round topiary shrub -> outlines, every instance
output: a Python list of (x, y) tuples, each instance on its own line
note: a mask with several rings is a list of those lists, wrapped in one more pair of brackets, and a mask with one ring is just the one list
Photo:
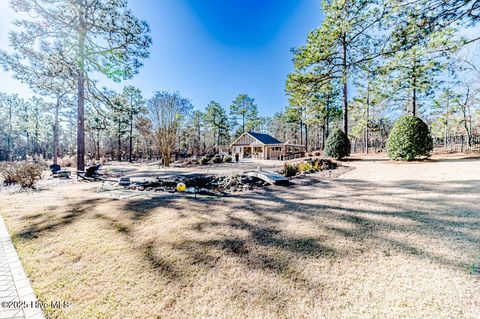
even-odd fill
[(397, 160), (405, 160), (410, 161), (419, 156), (429, 156), (431, 151), (433, 150), (433, 141), (428, 126), (422, 120), (417, 117), (409, 115), (401, 117), (394, 125), (389, 135), (387, 143), (387, 152), (390, 159)]
[(349, 140), (347, 136), (343, 131), (339, 129), (335, 129), (328, 137), (325, 144), (324, 152), (325, 156), (340, 159), (350, 155), (351, 145)]

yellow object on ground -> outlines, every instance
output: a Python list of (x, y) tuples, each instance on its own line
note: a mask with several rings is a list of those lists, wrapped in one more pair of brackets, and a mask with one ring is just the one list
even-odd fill
[(183, 192), (186, 190), (186, 185), (183, 183), (178, 183), (176, 189), (178, 190), (176, 191)]

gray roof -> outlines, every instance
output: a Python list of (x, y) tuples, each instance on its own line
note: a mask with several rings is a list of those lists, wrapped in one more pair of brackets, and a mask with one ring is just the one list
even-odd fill
[(268, 134), (263, 133), (249, 132), (247, 133), (249, 134), (264, 144), (283, 144), (280, 141)]

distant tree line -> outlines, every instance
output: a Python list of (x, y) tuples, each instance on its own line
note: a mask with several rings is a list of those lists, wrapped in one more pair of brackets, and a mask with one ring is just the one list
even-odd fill
[[(141, 159), (162, 159), (168, 164), (175, 156), (188, 156), (227, 151), (227, 147), (231, 141), (245, 131), (267, 132), (270, 123), (268, 118), (259, 116), (255, 99), (245, 94), (240, 94), (231, 104), (228, 111), (216, 101), (211, 101), (203, 111), (194, 108), (190, 100), (182, 96), (177, 92), (155, 92), (153, 96), (146, 99), (138, 88), (127, 86), (120, 93), (105, 89), (95, 98), (90, 98), (86, 101), (85, 126), (86, 138), (85, 142), (86, 160), (97, 161), (103, 158), (111, 160), (130, 161)], [(51, 159), (75, 155), (77, 150), (75, 136), (76, 128), (76, 103), (67, 96), (53, 102), (37, 97), (23, 99), (18, 96), (0, 93), (0, 160), (4, 161), (37, 158)]]

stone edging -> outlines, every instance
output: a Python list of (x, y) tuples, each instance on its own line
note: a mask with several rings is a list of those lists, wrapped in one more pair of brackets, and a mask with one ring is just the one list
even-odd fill
[(15, 301), (20, 302), (26, 306), (23, 307), (6, 309), (0, 306), (0, 318), (14, 318), (37, 319), (43, 319), (45, 318), (40, 307), (38, 306), (36, 297), (14, 247), (2, 217), (0, 215), (0, 258), (4, 260), (0, 260), (0, 280), (4, 281), (0, 290), (0, 301)]

